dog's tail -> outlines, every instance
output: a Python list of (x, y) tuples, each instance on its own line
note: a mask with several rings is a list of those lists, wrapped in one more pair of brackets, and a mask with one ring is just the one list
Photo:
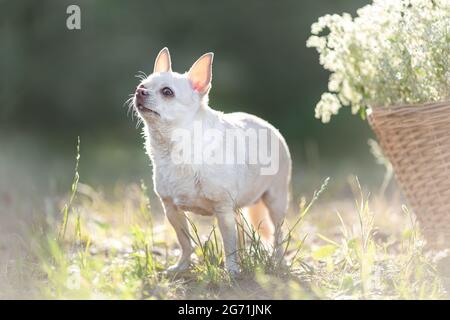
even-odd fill
[(257, 230), (262, 239), (269, 242), (273, 240), (274, 231), (274, 227), (267, 208), (261, 199), (251, 206), (247, 207), (246, 214), (247, 212), (248, 219), (251, 224), (255, 230)]

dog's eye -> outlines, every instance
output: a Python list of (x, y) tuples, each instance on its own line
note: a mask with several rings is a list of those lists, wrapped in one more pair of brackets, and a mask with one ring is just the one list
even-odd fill
[(174, 96), (174, 92), (168, 87), (164, 87), (161, 91), (162, 95), (168, 97), (172, 97)]

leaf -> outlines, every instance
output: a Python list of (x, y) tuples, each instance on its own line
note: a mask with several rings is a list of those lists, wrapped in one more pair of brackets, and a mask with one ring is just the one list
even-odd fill
[(341, 287), (343, 290), (348, 290), (353, 289), (354, 285), (355, 285), (353, 279), (351, 275), (347, 275), (343, 278), (342, 282)]
[(331, 256), (332, 255), (333, 255), (337, 248), (335, 245), (333, 245), (329, 244), (331, 245), (326, 245), (322, 246), (318, 249), (313, 252), (312, 255), (313, 259), (318, 260), (322, 260)]
[(403, 239), (410, 239), (412, 237), (413, 233), (414, 232), (410, 229), (407, 229), (403, 231), (402, 236)]
[(319, 233), (316, 235), (321, 239), (328, 243), (330, 243), (330, 244), (335, 246), (339, 246), (339, 244), (338, 243), (323, 235)]
[(356, 240), (356, 239), (353, 238), (353, 239), (348, 240), (347, 244), (348, 248), (355, 250), (357, 249), (358, 244)]

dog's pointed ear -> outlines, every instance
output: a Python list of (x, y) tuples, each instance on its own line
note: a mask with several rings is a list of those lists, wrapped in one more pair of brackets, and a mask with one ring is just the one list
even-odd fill
[(214, 54), (211, 52), (203, 55), (193, 64), (188, 73), (188, 78), (192, 83), (194, 90), (195, 90), (202, 94), (206, 94), (211, 87), (212, 73), (212, 66)]
[(170, 72), (172, 71), (171, 66), (171, 60), (169, 51), (167, 47), (164, 47), (159, 53), (155, 61), (153, 73), (164, 72)]

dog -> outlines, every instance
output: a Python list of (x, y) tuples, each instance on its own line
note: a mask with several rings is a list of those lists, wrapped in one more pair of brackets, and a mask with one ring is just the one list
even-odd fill
[[(182, 74), (172, 71), (170, 54), (168, 48), (162, 48), (155, 61), (153, 73), (139, 83), (133, 97), (133, 105), (144, 125), (145, 147), (153, 166), (153, 180), (155, 192), (161, 201), (166, 217), (174, 229), (181, 249), (181, 256), (176, 264), (168, 268), (167, 272), (182, 272), (189, 268), (191, 256), (194, 248), (189, 231), (189, 222), (185, 212), (216, 217), (222, 238), (225, 255), (225, 268), (232, 275), (240, 272), (238, 257), (238, 226), (240, 209), (247, 208), (248, 217), (252, 224), (264, 238), (272, 241), (275, 255), (282, 259), (283, 251), (281, 245), (283, 238), (282, 225), (288, 208), (291, 170), (291, 159), (289, 150), (284, 138), (272, 125), (256, 116), (240, 112), (226, 114), (212, 109), (208, 104), (208, 97), (211, 87), (212, 75), (213, 53), (207, 53), (201, 56), (186, 73)], [(257, 150), (268, 149), (271, 154), (260, 158)], [(251, 142), (227, 147), (231, 145), (230, 140), (239, 140)], [(205, 132), (209, 130), (209, 134), (196, 134), (196, 131)]]

